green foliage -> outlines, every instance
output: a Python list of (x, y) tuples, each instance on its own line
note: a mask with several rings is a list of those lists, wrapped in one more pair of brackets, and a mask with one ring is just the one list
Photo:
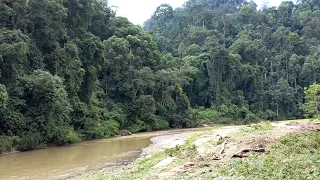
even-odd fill
[(198, 114), (198, 118), (205, 121), (211, 122), (215, 123), (213, 122), (218, 122), (218, 121), (221, 116), (221, 115), (217, 110), (211, 109), (203, 109), (199, 111)]
[(158, 117), (153, 117), (153, 130), (161, 130), (168, 129), (169, 127), (169, 122)]
[(252, 124), (248, 125), (248, 127), (253, 129), (255, 131), (267, 131), (272, 129), (272, 126), (270, 122), (268, 121), (264, 121), (262, 122), (261, 122), (257, 124)]
[(25, 113), (25, 116), (29, 124), (30, 131), (32, 128), (39, 129), (43, 134), (46, 141), (50, 143), (54, 143), (61, 144), (63, 132), (60, 132), (62, 128), (69, 125), (70, 121), (70, 115), (71, 107), (69, 103), (67, 98), (67, 94), (64, 88), (62, 80), (58, 76), (53, 76), (49, 73), (41, 70), (36, 70), (31, 74), (23, 78), (24, 92), (23, 98), (26, 102), (27, 109)]
[(5, 86), (1, 84), (0, 85), (0, 108), (5, 108), (7, 105), (8, 98), (8, 94)]
[(247, 124), (257, 122), (261, 119), (251, 112), (246, 108), (241, 108), (235, 105), (228, 105), (230, 106), (225, 105), (221, 105), (216, 108), (204, 109), (200, 110), (198, 113), (198, 118), (202, 121), (209, 123), (220, 124)]
[(57, 130), (56, 141), (55, 139), (55, 144), (60, 145), (70, 144), (73, 143), (80, 142), (81, 140), (77, 133), (71, 128), (67, 127), (67, 128), (65, 127), (63, 128), (59, 128), (61, 129)]
[[(96, 106), (94, 107), (90, 107), (89, 111), (86, 112), (85, 115), (86, 116), (82, 123), (80, 122), (82, 127), (83, 128), (79, 129), (80, 133), (87, 139), (99, 139), (113, 136), (119, 134), (120, 124), (124, 121), (125, 117), (121, 114), (123, 112), (114, 110), (113, 111), (109, 111), (103, 108), (100, 108)], [(102, 103), (100, 102), (95, 102), (98, 103)]]
[(302, 118), (304, 114), (309, 117), (314, 116), (317, 109), (314, 105), (310, 88), (303, 93), (304, 88), (320, 81), (320, 70), (319, 3), (315, 1), (284, 2), (277, 8), (264, 8), (259, 12), (254, 3), (242, 0), (195, 0), (188, 0), (183, 7), (174, 9), (168, 4), (160, 5), (150, 19), (146, 21), (143, 29), (130, 23), (126, 18), (116, 17), (106, 1), (96, 0), (1, 0), (0, 5), (0, 133), (6, 136), (21, 136), (21, 149), (28, 150), (47, 144), (69, 144), (83, 139), (104, 138), (118, 134), (120, 129), (128, 129), (134, 132), (176, 128), (195, 127), (199, 122), (244, 124), (256, 122), (262, 119), (272, 120)]
[(305, 102), (304, 106), (305, 110), (305, 115), (307, 118), (312, 117), (320, 118), (319, 117), (319, 110), (320, 104), (319, 106), (320, 100), (320, 84), (313, 83), (313, 84), (309, 86), (310, 87), (304, 89), (305, 98)]
[(105, 135), (106, 137), (110, 137), (116, 135), (118, 135), (120, 133), (119, 130), (119, 125), (116, 121), (110, 120), (111, 121), (106, 121), (101, 124), (102, 127)]
[(135, 133), (135, 132), (144, 131), (150, 131), (152, 130), (150, 126), (144, 123), (144, 121), (138, 120), (136, 122), (129, 127), (129, 131)]
[(0, 154), (3, 153), (11, 151), (11, 150), (13, 146), (13, 142), (12, 137), (6, 136), (0, 136)]
[(86, 137), (90, 139), (100, 139), (110, 137), (116, 135), (117, 135), (120, 133), (119, 130), (119, 123), (118, 123), (114, 121), (110, 120), (108, 121), (100, 122), (96, 122), (96, 124), (92, 124), (92, 127), (89, 127), (85, 132)]
[(22, 136), (21, 139), (18, 144), (17, 150), (22, 151), (26, 151), (36, 149), (38, 149), (44, 146), (43, 141), (44, 143), (43, 138), (40, 133), (34, 132), (28, 132)]
[[(291, 2), (282, 3), (278, 9), (266, 7), (259, 12), (254, 3), (239, 1), (239, 7), (236, 2), (224, 1), (217, 2), (200, 0), (198, 1), (187, 1), (184, 7), (169, 12), (170, 7), (163, 5), (157, 9), (165, 8), (162, 13), (167, 15), (159, 22), (159, 18), (154, 16), (145, 23), (145, 29), (150, 32), (160, 45), (159, 49), (166, 54), (165, 57), (171, 62), (170, 66), (178, 67), (188, 63), (199, 71), (195, 76), (189, 76), (192, 80), (182, 88), (187, 94), (192, 106), (197, 107), (202, 106), (213, 112), (201, 112), (201, 118), (218, 120), (222, 122), (241, 121), (245, 123), (255, 122), (262, 118), (272, 120), (302, 118), (303, 110), (299, 104), (303, 104), (303, 87), (309, 86), (312, 82), (319, 82), (319, 50), (318, 46), (319, 38), (311, 37), (312, 27), (316, 30), (315, 23), (320, 18), (310, 18), (319, 13), (319, 3), (304, 1), (295, 4)], [(165, 42), (171, 47), (166, 47)]]

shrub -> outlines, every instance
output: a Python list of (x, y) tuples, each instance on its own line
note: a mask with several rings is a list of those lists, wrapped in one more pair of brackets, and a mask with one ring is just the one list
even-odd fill
[(113, 136), (119, 134), (119, 130), (120, 126), (118, 122), (111, 120), (107, 120), (102, 122), (97, 122), (96, 124), (92, 124), (92, 128), (91, 126), (88, 130), (87, 129), (84, 133), (87, 139), (99, 139)]
[(270, 120), (277, 120), (277, 118), (276, 113), (271, 110), (267, 110), (264, 114), (263, 119)]
[(213, 122), (217, 121), (220, 117), (221, 115), (217, 110), (213, 109), (205, 109), (207, 110), (203, 110), (198, 112), (199, 116), (199, 119), (209, 122)]
[(162, 119), (157, 117), (153, 117), (154, 123), (153, 131), (154, 130), (161, 130), (169, 128), (169, 123), (166, 121)]
[(43, 143), (43, 139), (40, 133), (32, 132), (28, 132), (22, 137), (18, 144), (17, 150), (18, 149), (20, 151), (26, 151), (40, 148)]
[(137, 120), (134, 124), (129, 127), (129, 131), (134, 132), (132, 133), (138, 132), (147, 131), (151, 129), (152, 128), (143, 121), (139, 120)]
[(101, 127), (104, 135), (106, 137), (110, 137), (116, 135), (118, 135), (120, 133), (119, 130), (120, 126), (118, 122), (111, 120), (107, 120), (109, 121), (105, 121), (101, 123)]
[(254, 114), (250, 112), (246, 114), (245, 120), (245, 124), (258, 122), (259, 120), (259, 118)]
[(54, 139), (55, 144), (60, 145), (70, 144), (73, 143), (80, 142), (81, 140), (78, 135), (74, 130), (75, 129), (71, 128), (67, 127), (69, 128), (60, 128), (57, 133), (56, 137), (55, 141)]
[(13, 138), (8, 136), (0, 136), (0, 154), (6, 152), (10, 151), (12, 149), (13, 145)]
[(8, 94), (6, 88), (3, 84), (0, 84), (0, 108), (5, 108), (7, 104), (8, 98)]

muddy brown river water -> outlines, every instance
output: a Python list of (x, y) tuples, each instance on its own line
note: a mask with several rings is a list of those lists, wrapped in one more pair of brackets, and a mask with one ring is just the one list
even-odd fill
[(197, 131), (200, 129), (185, 129), (183, 130), (175, 130), (146, 133), (142, 133), (127, 137), (119, 137), (102, 140), (90, 141), (63, 147), (57, 147), (14, 154), (4, 156), (0, 156), (0, 180), (35, 180), (58, 179), (63, 179), (70, 177), (92, 170), (96, 170), (107, 166), (126, 163), (131, 161), (139, 156), (142, 148), (146, 147), (151, 143), (150, 138), (161, 135), (172, 134), (191, 131)]

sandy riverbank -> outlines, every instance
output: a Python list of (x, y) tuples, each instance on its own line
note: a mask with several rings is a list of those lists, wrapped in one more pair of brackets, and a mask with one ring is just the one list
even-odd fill
[(117, 164), (113, 166), (104, 167), (98, 170), (88, 172), (74, 176), (67, 179), (93, 179), (91, 178), (98, 174), (105, 174), (120, 173), (135, 166), (136, 163), (150, 157), (159, 152), (184, 144), (186, 140), (187, 140), (194, 134), (198, 132), (206, 131), (214, 129), (211, 127), (207, 127), (205, 128), (201, 128), (179, 129), (170, 130), (151, 132), (134, 134), (131, 136), (121, 136), (113, 138), (113, 140), (119, 139), (123, 139), (140, 138), (150, 137), (150, 141), (152, 142), (148, 147), (141, 149), (141, 153), (139, 157), (128, 164), (129, 163), (123, 163)]
[[(163, 135), (151, 138), (152, 144), (142, 150), (141, 156), (135, 161), (127, 166), (121, 166), (105, 168), (98, 172), (82, 176), (76, 179), (153, 179), (202, 179), (200, 176), (210, 175), (216, 168), (230, 163), (234, 161), (233, 157), (235, 153), (244, 148), (253, 149), (260, 148), (266, 151), (270, 146), (289, 134), (296, 133), (303, 133), (316, 129), (317, 125), (310, 122), (280, 122), (276, 123), (265, 122), (257, 124), (245, 126), (229, 126), (207, 129), (202, 132), (185, 132), (168, 135)], [(251, 154), (244, 154), (249, 156)]]

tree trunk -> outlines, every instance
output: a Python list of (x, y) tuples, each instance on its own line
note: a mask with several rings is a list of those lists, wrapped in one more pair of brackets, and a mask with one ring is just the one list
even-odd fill
[(279, 105), (277, 101), (277, 119), (279, 116)]
[(295, 92), (297, 92), (297, 78), (295, 76)]
[(316, 108), (317, 118), (319, 118), (318, 104), (317, 99), (318, 98), (315, 98)]

